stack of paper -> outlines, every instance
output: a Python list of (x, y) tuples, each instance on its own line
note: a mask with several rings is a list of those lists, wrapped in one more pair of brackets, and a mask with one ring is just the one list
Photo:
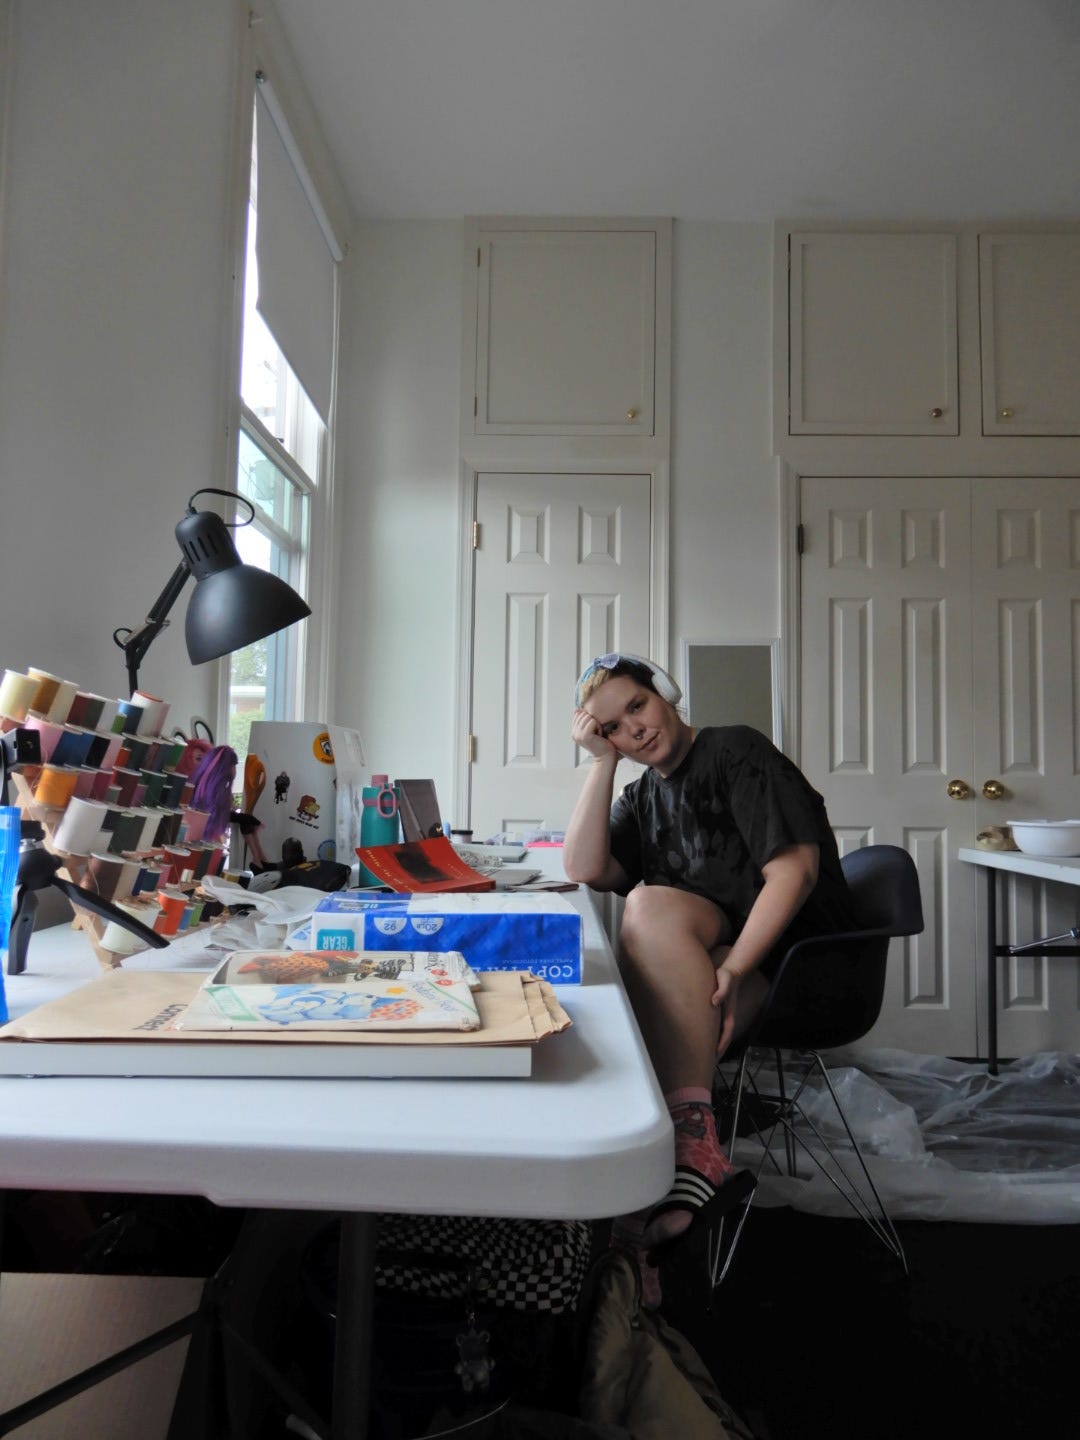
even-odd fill
[(547, 983), (525, 972), (488, 972), (473, 995), (480, 1024), (479, 1029), (438, 1031), (337, 1028), (329, 1029), (194, 1029), (182, 1027), (182, 1018), (202, 987), (205, 977), (191, 972), (117, 970), (0, 1028), (0, 1075), (141, 1075), (267, 1077), (436, 1076), (521, 1076), (531, 1074), (532, 1054), (538, 1041), (569, 1028), (571, 1021)]

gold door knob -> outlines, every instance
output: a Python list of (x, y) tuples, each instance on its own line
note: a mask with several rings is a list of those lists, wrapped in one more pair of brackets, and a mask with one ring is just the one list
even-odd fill
[(1001, 419), (1011, 419), (1014, 414), (1014, 410), (1011, 408), (1003, 408), (998, 412)]
[(939, 419), (943, 417), (944, 411), (942, 407), (935, 407), (931, 409), (930, 414), (931, 418), (935, 419)]
[(626, 418), (628, 422), (632, 422), (637, 418), (638, 412), (637, 408), (633, 407), (626, 412)]
[(990, 800), (1000, 800), (1006, 797), (1006, 788), (1000, 780), (994, 779), (987, 779), (982, 786), (982, 794), (985, 799)]
[(971, 788), (966, 781), (959, 779), (955, 779), (948, 782), (947, 791), (949, 798), (960, 800), (966, 799), (971, 797), (973, 793)]

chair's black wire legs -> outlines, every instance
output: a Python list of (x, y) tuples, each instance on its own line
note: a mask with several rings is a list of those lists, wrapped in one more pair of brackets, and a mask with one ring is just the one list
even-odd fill
[[(782, 1056), (779, 1050), (775, 1051), (776, 1098), (770, 1097), (773, 1123), (765, 1129), (758, 1123), (756, 1112), (763, 1101), (756, 1079), (764, 1061), (754, 1071), (749, 1064), (750, 1051), (743, 1052), (734, 1081), (728, 1084), (726, 1077), (719, 1077), (728, 1090), (730, 1115), (729, 1156), (733, 1156), (740, 1112), (747, 1091), (753, 1098), (749, 1116), (762, 1151), (755, 1174), (758, 1178), (768, 1161), (779, 1175), (782, 1171), (772, 1148), (777, 1125), (782, 1127), (788, 1175), (798, 1177), (798, 1152), (803, 1151), (851, 1209), (909, 1273), (904, 1249), (842, 1108), (824, 1062), (817, 1051), (804, 1051), (805, 1069), (789, 1096)], [(799, 1101), (814, 1072), (821, 1075), (878, 1210), (877, 1214), (844, 1168), (827, 1139)], [(708, 1233), (708, 1264), (710, 1281), (714, 1290), (726, 1278), (749, 1210), (749, 1201), (739, 1215), (734, 1234), (725, 1238), (725, 1223), (735, 1221), (733, 1216), (726, 1217)], [(816, 1148), (799, 1129), (803, 1125), (814, 1137)]]

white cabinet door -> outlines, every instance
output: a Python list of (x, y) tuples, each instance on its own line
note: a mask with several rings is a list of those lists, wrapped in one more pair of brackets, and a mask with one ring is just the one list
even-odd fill
[(474, 434), (651, 436), (654, 428), (654, 363), (657, 236), (654, 230), (484, 230), (480, 231)]
[[(979, 829), (1011, 819), (1080, 816), (1080, 481), (816, 479), (801, 484), (801, 517), (807, 537), (801, 572), (801, 761), (809, 779), (824, 795), (841, 848), (884, 841), (907, 847), (918, 866), (926, 924), (924, 935), (894, 944), (881, 1020), (864, 1042), (953, 1056), (987, 1053), (983, 1003), (983, 903), (970, 867), (956, 861), (957, 848), (972, 844)], [(1074, 960), (1016, 958), (1004, 963), (999, 980), (999, 1046), (1003, 1055), (1080, 1047), (1080, 973)], [(1075, 898), (1016, 877), (1007, 886), (1012, 904), (1005, 934), (1016, 944), (1075, 925)], [(982, 787), (997, 780), (1005, 789), (1004, 799), (988, 798)], [(967, 787), (959, 799), (948, 794), (953, 779)]]
[[(1080, 817), (1080, 481), (1073, 479), (973, 481), (974, 599), (972, 649), (974, 682), (975, 768), (973, 779), (980, 827), (1014, 819)], [(1020, 1055), (1042, 1050), (1073, 1050), (1080, 1047), (1080, 963), (1074, 958), (1016, 956), (998, 962), (998, 1044), (1002, 1055)], [(1076, 891), (1020, 876), (998, 876), (1008, 904), (1000, 943), (1020, 944), (1062, 932), (1079, 923)], [(984, 1042), (984, 970), (978, 966), (980, 1042)], [(978, 954), (983, 955), (985, 915), (980, 904)], [(996, 780), (1006, 792), (996, 799)]]
[(984, 435), (1080, 435), (1080, 234), (983, 234), (979, 239), (983, 418)]
[[(575, 680), (592, 657), (619, 649), (648, 654), (650, 627), (650, 568), (651, 478), (645, 474), (480, 474), (477, 479), (478, 548), (474, 552), (472, 719), (475, 747), (471, 773), (470, 823), (478, 838), (503, 830), (565, 827), (584, 780), (580, 768), (588, 759), (569, 739)], [(617, 782), (621, 785), (641, 769), (622, 762)]]
[(789, 433), (794, 434), (958, 435), (957, 364), (956, 235), (949, 233), (867, 233), (810, 232), (790, 235), (789, 354)]

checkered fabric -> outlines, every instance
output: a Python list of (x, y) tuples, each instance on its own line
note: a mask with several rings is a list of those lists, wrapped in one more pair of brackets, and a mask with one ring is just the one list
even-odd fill
[(379, 1216), (375, 1274), (377, 1288), (442, 1300), (470, 1296), (478, 1303), (524, 1311), (542, 1310), (557, 1314), (576, 1305), (589, 1260), (590, 1228), (586, 1222), (541, 1221), (472, 1217), (388, 1214)]

